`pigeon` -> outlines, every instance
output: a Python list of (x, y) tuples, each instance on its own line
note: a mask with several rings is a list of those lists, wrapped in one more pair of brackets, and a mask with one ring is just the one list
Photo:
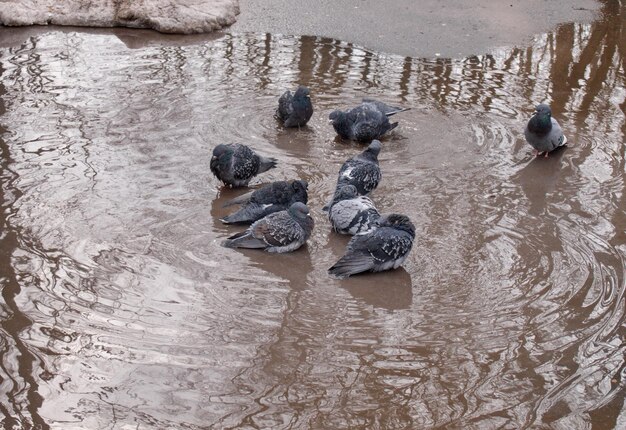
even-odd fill
[[(357, 190), (358, 195), (367, 195), (377, 187), (382, 177), (377, 158), (382, 146), (380, 141), (374, 139), (367, 149), (360, 154), (347, 160), (340, 169), (336, 187), (334, 199), (339, 190), (346, 185), (353, 185)], [(330, 203), (323, 209), (328, 210)]]
[(313, 113), (313, 108), (308, 88), (300, 85), (293, 95), (292, 95), (291, 91), (287, 91), (279, 98), (279, 105), (276, 111), (275, 117), (284, 123), (284, 127), (303, 127), (309, 120)]
[(255, 222), (246, 231), (233, 235), (223, 242), (221, 246), (232, 248), (245, 248), (262, 249), (274, 253), (283, 253), (293, 251), (302, 246), (310, 236), (315, 223), (309, 214), (309, 208), (301, 202), (297, 202), (291, 205), (289, 209), (273, 213)]
[(253, 150), (246, 146), (241, 144), (220, 144), (214, 148), (212, 157), (210, 163), (210, 169), (215, 176), (225, 184), (234, 187), (238, 187), (247, 186), (249, 182), (253, 177), (270, 169), (276, 167), (277, 160), (274, 158), (270, 158), (258, 155)]
[(327, 272), (338, 278), (345, 278), (352, 275), (368, 271), (375, 272), (388, 270), (397, 268), (404, 262), (410, 251), (415, 237), (415, 227), (407, 216), (396, 214), (391, 214), (380, 219), (377, 228), (365, 234), (353, 236), (347, 245), (346, 252)]
[(221, 219), (224, 224), (240, 223), (251, 223), (260, 219), (272, 213), (288, 209), (293, 203), (298, 202), (307, 203), (308, 199), (307, 189), (308, 183), (303, 180), (294, 180), (292, 181), (277, 181), (262, 187), (250, 193), (245, 194), (229, 201), (224, 206), (239, 204), (244, 205), (237, 211)]
[(357, 189), (352, 185), (344, 185), (336, 194), (330, 206), (328, 215), (334, 230), (339, 233), (354, 235), (364, 233), (376, 227), (380, 215), (373, 202), (367, 197), (358, 195)]
[(374, 139), (379, 139), (387, 132), (397, 127), (398, 122), (392, 123), (389, 122), (389, 117), (397, 113), (409, 110), (411, 108), (400, 108), (387, 105), (385, 103), (371, 99), (363, 99), (360, 105), (350, 110), (346, 111), (335, 110), (329, 114), (329, 121), (333, 126), (338, 135), (345, 139), (355, 140), (361, 142), (370, 142)]
[(545, 151), (545, 157), (548, 157), (549, 152), (567, 144), (567, 139), (557, 121), (551, 117), (551, 110), (549, 106), (545, 104), (538, 104), (534, 112), (525, 129), (524, 133), (526, 140), (535, 150), (535, 156), (538, 156)]

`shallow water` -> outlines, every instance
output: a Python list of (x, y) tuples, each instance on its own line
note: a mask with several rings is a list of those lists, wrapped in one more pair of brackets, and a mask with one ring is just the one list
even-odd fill
[[(0, 408), (5, 428), (275, 428), (556, 428), (619, 428), (626, 425), (624, 408), (626, 248), (625, 77), (625, 8), (605, 6), (604, 17), (590, 25), (568, 24), (538, 37), (528, 48), (504, 48), (487, 55), (457, 60), (411, 59), (372, 52), (330, 39), (249, 34), (227, 35), (200, 43), (137, 43), (124, 32), (45, 31), (16, 46), (0, 48), (1, 252)], [(348, 238), (332, 233), (321, 208), (331, 194), (339, 165), (363, 147), (337, 139), (325, 118), (332, 108), (351, 106), (367, 95), (413, 109), (397, 116), (401, 124), (384, 142), (380, 158), (384, 178), (372, 196), (381, 212), (407, 213), (418, 227), (415, 247), (401, 270), (340, 281), (329, 278), (325, 271), (341, 254)], [(299, 177), (309, 181), (309, 201), (317, 225), (307, 246), (287, 256), (225, 249), (218, 243), (241, 228), (221, 225), (222, 203), (243, 191), (222, 188), (208, 170), (211, 148), (221, 142), (242, 142), (280, 160), (280, 167), (258, 177), (252, 184)], [(534, 159), (521, 133), (534, 104), (547, 100), (572, 145), (546, 159)], [(308, 128), (284, 131), (272, 118), (279, 94), (299, 83), (310, 86), (316, 111)]]

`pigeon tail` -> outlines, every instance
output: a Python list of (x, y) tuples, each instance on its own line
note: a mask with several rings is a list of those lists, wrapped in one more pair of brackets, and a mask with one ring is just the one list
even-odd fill
[(357, 254), (349, 254), (344, 256), (333, 265), (328, 271), (329, 274), (341, 279), (348, 277), (355, 274), (370, 271), (373, 266), (373, 258), (371, 255)]
[(251, 248), (255, 249), (268, 247), (266, 243), (250, 235), (247, 230), (236, 234), (223, 241), (221, 245), (228, 248)]
[(267, 215), (280, 209), (274, 205), (269, 205), (247, 204), (247, 205), (234, 213), (220, 219), (221, 222), (225, 224), (244, 223), (251, 223)]
[(389, 117), (394, 115), (398, 113), (404, 112), (412, 109), (409, 106), (408, 108), (404, 108), (394, 111), (385, 113), (386, 116)]
[(276, 167), (278, 161), (276, 158), (270, 157), (260, 157), (260, 162), (259, 169), (258, 173), (262, 173)]
[(400, 124), (397, 122), (393, 122), (395, 123), (391, 123), (390, 126), (389, 131), (390, 131), (397, 127)]
[(241, 205), (246, 203), (250, 200), (251, 196), (254, 191), (249, 192), (241, 195), (230, 200), (229, 200), (222, 205), (222, 207), (227, 207), (235, 205)]
[(220, 218), (220, 221), (225, 224), (229, 224), (242, 223), (248, 222), (248, 220), (244, 215), (242, 211), (239, 211), (227, 216), (223, 218)]

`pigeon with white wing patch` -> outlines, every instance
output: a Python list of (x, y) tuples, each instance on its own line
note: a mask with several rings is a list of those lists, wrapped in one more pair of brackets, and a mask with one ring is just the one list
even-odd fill
[(360, 234), (368, 231), (377, 226), (377, 222), (380, 217), (379, 213), (371, 199), (365, 196), (359, 196), (356, 188), (352, 185), (346, 185), (337, 192), (329, 209), (328, 215), (334, 230), (339, 233), (353, 235)]
[(415, 236), (415, 228), (409, 218), (403, 215), (393, 214), (381, 218), (378, 222), (379, 227), (364, 234), (354, 236), (347, 245), (346, 252), (327, 272), (338, 278), (343, 278), (363, 272), (378, 272), (397, 268), (405, 261), (412, 247)]
[(221, 246), (232, 248), (241, 248), (262, 249), (274, 253), (282, 253), (294, 251), (303, 245), (309, 238), (314, 226), (314, 221), (309, 214), (309, 208), (301, 202), (293, 203), (287, 210), (273, 213), (255, 222), (246, 231), (233, 235), (223, 242)]

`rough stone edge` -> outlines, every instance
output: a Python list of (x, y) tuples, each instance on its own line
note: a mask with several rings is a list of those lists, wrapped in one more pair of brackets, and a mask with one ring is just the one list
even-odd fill
[(239, 0), (232, 0), (217, 2), (220, 8), (217, 14), (204, 13), (211, 18), (198, 19), (201, 15), (196, 15), (193, 19), (185, 20), (175, 16), (143, 16), (140, 9), (136, 6), (125, 4), (124, 0), (113, 0), (113, 7), (110, 15), (89, 13), (89, 11), (72, 16), (27, 8), (15, 2), (0, 1), (0, 26), (15, 26), (50, 25), (111, 28), (116, 27), (142, 28), (155, 30), (163, 33), (180, 34), (194, 34), (207, 33), (218, 30), (233, 24), (240, 12)]

